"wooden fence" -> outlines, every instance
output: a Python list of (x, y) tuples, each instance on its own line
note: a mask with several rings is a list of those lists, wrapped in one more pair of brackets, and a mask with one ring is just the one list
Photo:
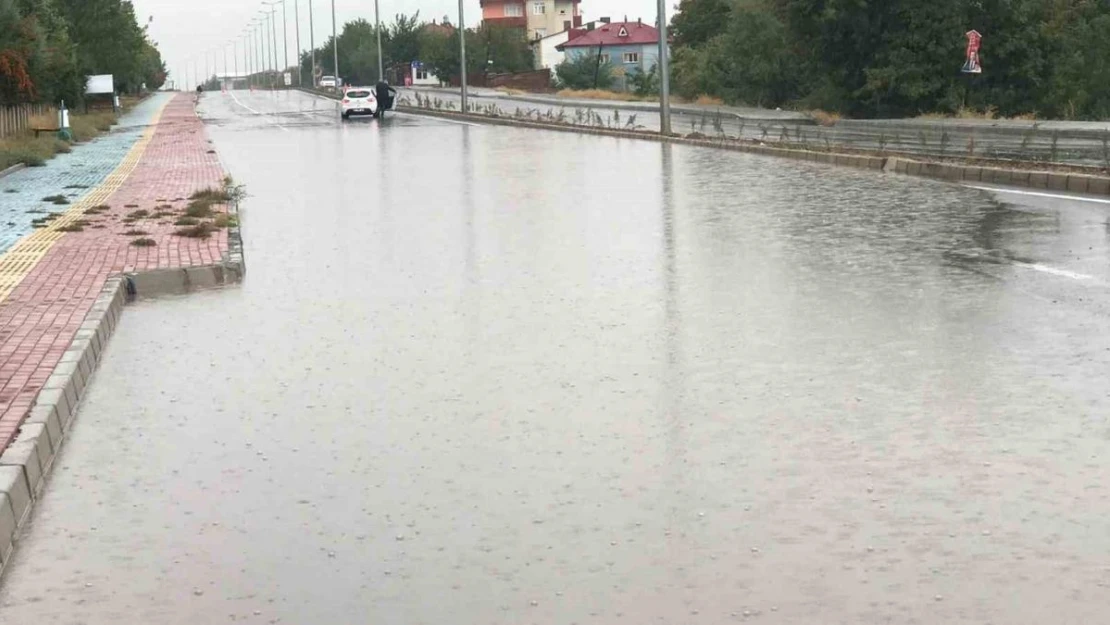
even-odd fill
[[(13, 106), (0, 106), (0, 140), (31, 129), (31, 119), (37, 116), (48, 116), (52, 119), (57, 116), (57, 109), (51, 105), (41, 104), (25, 104)], [(56, 125), (53, 121), (49, 125)]]

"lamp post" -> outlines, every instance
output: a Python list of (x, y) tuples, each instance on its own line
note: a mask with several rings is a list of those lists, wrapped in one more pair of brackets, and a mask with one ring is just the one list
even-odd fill
[[(460, 75), (461, 97), (461, 109), (464, 114), (468, 112), (467, 68), (466, 57), (465, 34), (464, 7), (464, 0), (459, 0), (458, 4), (459, 20), (458, 30), (460, 39)], [(665, 0), (658, 0), (661, 2)]]
[[(276, 67), (274, 68), (282, 74), (288, 67), (288, 53), (287, 16), (287, 12), (285, 0), (275, 0), (270, 2), (264, 1), (263, 5), (270, 7), (272, 12), (276, 14), (276, 8), (274, 8), (277, 4), (281, 4), (283, 15), (283, 41), (282, 50), (283, 54), (282, 63), (283, 67)], [(274, 28), (274, 37), (276, 43), (276, 25), (273, 17), (271, 23)]]
[(375, 27), (377, 43), (377, 50), (379, 77), (379, 82), (384, 80), (384, 64), (382, 56), (381, 27), (379, 16), (379, 0), (374, 0), (375, 20)]
[(310, 40), (311, 66), (311, 77), (313, 89), (316, 87), (316, 75), (317, 71), (316, 52), (314, 41), (314, 15), (313, 11), (312, 0), (309, 0), (309, 15), (310, 31), (309, 36)]
[(334, 69), (337, 86), (338, 88), (341, 79), (338, 64), (338, 51), (337, 32), (335, 6), (335, 0), (331, 0), (333, 34), (333, 55)]
[(298, 71), (297, 73), (298, 87), (303, 87), (303, 67), (300, 56), (302, 51), (300, 39), (299, 4), (300, 0), (294, 0), (295, 26), (295, 32), (296, 51), (295, 60)]
[(657, 0), (659, 47), (659, 61), (658, 66), (661, 74), (660, 89), (660, 132), (664, 135), (671, 135), (671, 115), (669, 95), (670, 90), (669, 77), (669, 47), (667, 31), (666, 10), (665, 0)]

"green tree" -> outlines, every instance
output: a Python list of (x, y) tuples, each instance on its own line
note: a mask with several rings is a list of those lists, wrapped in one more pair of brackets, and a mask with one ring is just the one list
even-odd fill
[(69, 24), (70, 34), (77, 46), (78, 67), (82, 75), (103, 74), (113, 74), (117, 90), (133, 92), (137, 91), (142, 81), (142, 59), (146, 39), (144, 30), (138, 25), (131, 1), (117, 0), (60, 0), (59, 8)]
[(674, 16), (671, 22), (671, 33), (676, 47), (698, 47), (724, 32), (728, 25), (731, 8), (728, 0), (682, 0), (678, 6), (678, 11)]
[(34, 51), (34, 41), (36, 34), (32, 23), (24, 18), (13, 0), (0, 0), (0, 104), (11, 104), (31, 100), (36, 97), (37, 91), (30, 72), (31, 58)]
[(556, 66), (556, 74), (560, 86), (572, 89), (608, 89), (612, 87), (614, 81), (613, 68), (612, 64), (602, 56), (600, 52), (595, 50), (577, 52), (568, 52), (564, 61)]
[(419, 10), (411, 16), (400, 14), (395, 16), (393, 24), (386, 29), (388, 44), (385, 54), (391, 65), (402, 63), (406, 64), (420, 60), (421, 47), (420, 42), (421, 24), (419, 20)]

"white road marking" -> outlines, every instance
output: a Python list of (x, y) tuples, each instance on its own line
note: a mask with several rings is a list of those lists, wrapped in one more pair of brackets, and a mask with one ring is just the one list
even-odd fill
[(235, 103), (256, 115), (262, 116), (267, 118), (267, 120), (288, 133), (289, 129), (282, 125), (274, 119), (273, 120), (271, 115), (258, 111), (240, 101), (233, 92), (229, 92)]
[(1014, 265), (1046, 273), (1057, 276), (1069, 278), (1075, 280), (1086, 281), (1095, 280), (1094, 276), (1089, 275), (1056, 268), (1036, 263), (1025, 263), (1015, 261)]
[(450, 119), (431, 116), (420, 115), (396, 111), (391, 111), (391, 113), (395, 115), (415, 118), (424, 119), (432, 119), (445, 122), (469, 126), (480, 126), (481, 124), (459, 120)]
[(989, 187), (974, 185), (964, 185), (969, 188), (993, 192), (1014, 194), (1019, 195), (1085, 202), (1104, 204), (1110, 205), (1110, 200), (1106, 199), (1049, 193), (1045, 192), (1030, 191)]

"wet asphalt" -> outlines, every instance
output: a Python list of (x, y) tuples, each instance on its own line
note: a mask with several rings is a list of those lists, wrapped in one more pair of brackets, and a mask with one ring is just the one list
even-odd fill
[(1110, 205), (1094, 201), (975, 189), (922, 179), (652, 142), (451, 123), (402, 115), (338, 126), (330, 103), (301, 94), (207, 94), (199, 111), (226, 166), (252, 195), (243, 207), (247, 279), (240, 287), (139, 303), (127, 309), (0, 590), (0, 623), (104, 624), (137, 623), (580, 623), (1093, 623), (1110, 616), (1110, 386)]

